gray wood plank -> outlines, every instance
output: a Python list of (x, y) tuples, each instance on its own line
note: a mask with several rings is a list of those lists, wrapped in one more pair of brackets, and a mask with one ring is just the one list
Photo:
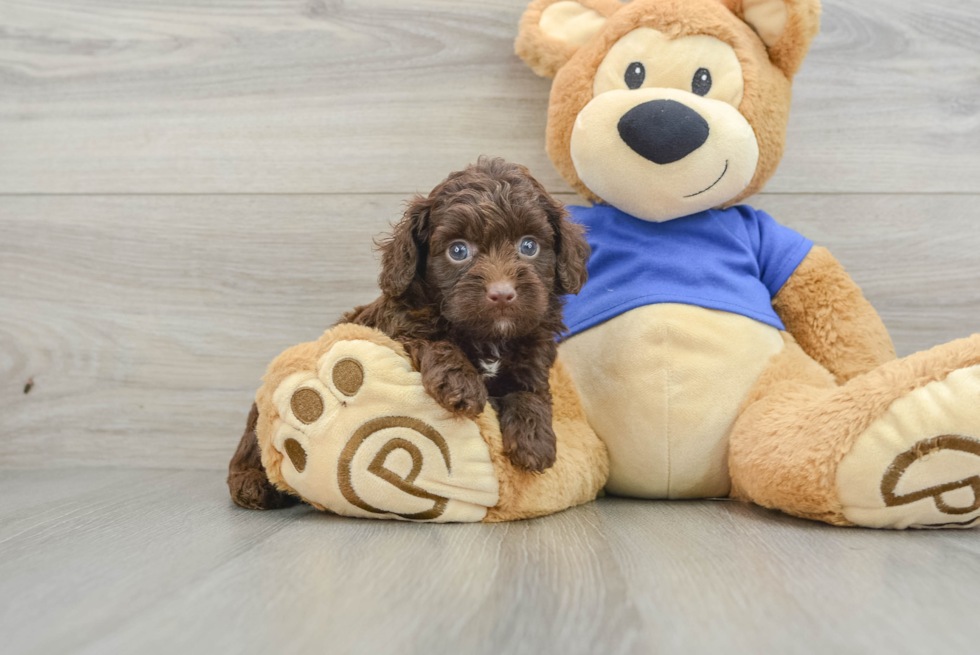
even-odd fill
[[(651, 502), (607, 498), (548, 518), (502, 525), (420, 525), (335, 517), (302, 506), (281, 512), (249, 512), (232, 507), (218, 472), (85, 469), (3, 472), (0, 489), (20, 507), (11, 516), (22, 524), (0, 523), (0, 595), (14, 601), (0, 605), (0, 627), (6, 653), (252, 653), (285, 652), (402, 653), (872, 653), (971, 652), (980, 632), (974, 614), (980, 595), (980, 545), (974, 532), (887, 533), (825, 526), (730, 502)], [(43, 489), (68, 482), (81, 490), (71, 499), (43, 498)], [(103, 476), (115, 477), (112, 487), (100, 486)]]
[[(0, 193), (241, 192), (409, 192), (427, 187), (482, 153), (499, 154), (528, 165), (554, 191), (568, 190), (545, 157), (543, 142), (549, 81), (536, 78), (512, 53), (512, 42), (525, 0), (374, 0), (324, 1), (222, 0), (204, 5), (173, 0), (135, 3), (127, 0), (1, 0), (0, 55)], [(980, 5), (972, 0), (825, 0), (824, 30), (798, 79), (786, 158), (770, 192), (980, 192)]]
[[(2, 440), (0, 464), (54, 465), (97, 460), (136, 464), (156, 460), (158, 466), (219, 466), (226, 457), (268, 361), (291, 344), (314, 339), (345, 311), (377, 296), (372, 241), (399, 213), (402, 197), (153, 197), (82, 197), (12, 198), (0, 201), (4, 239), (0, 244), (0, 367), (4, 400), (0, 407)], [(32, 376), (36, 384), (28, 395), (23, 394), (24, 383)], [(93, 439), (79, 439), (79, 430), (90, 433)], [(186, 435), (175, 440), (161, 435)]]
[[(398, 217), (404, 198), (399, 196), (248, 196), (0, 197), (0, 401), (0, 466), (21, 467), (116, 464), (141, 466), (223, 468), (227, 464), (265, 365), (287, 346), (314, 339), (344, 311), (377, 296), (372, 239)], [(835, 252), (880, 311), (903, 355), (980, 330), (980, 245), (975, 196), (834, 196), (762, 195), (756, 204)], [(25, 395), (24, 384), (32, 376), (36, 385)]]
[(980, 542), (973, 531), (958, 533), (891, 532), (836, 528), (800, 520), (751, 506), (722, 501), (715, 506), (690, 507), (687, 503), (658, 503), (653, 509), (642, 501), (600, 502), (601, 529), (628, 584), (628, 592), (644, 622), (644, 638), (651, 646), (647, 652), (805, 653), (914, 653), (974, 650), (980, 626), (957, 608), (980, 601), (980, 591), (972, 581), (980, 574)]
[[(204, 475), (171, 471), (116, 471), (99, 469), (83, 473), (68, 471), (1, 472), (6, 497), (16, 499), (21, 508), (5, 516), (0, 533), (0, 585), (7, 600), (0, 608), (5, 653), (75, 652), (127, 621), (236, 557), (290, 523), (295, 511), (271, 514), (258, 521), (229, 509), (229, 500), (221, 496), (222, 474), (213, 471)], [(79, 487), (76, 494), (60, 499), (34, 497), (54, 485), (67, 483)], [(111, 486), (100, 486), (104, 476), (115, 480)]]

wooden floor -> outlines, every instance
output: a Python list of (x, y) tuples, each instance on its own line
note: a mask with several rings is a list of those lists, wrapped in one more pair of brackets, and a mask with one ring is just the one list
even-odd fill
[(260, 514), (232, 507), (219, 476), (205, 471), (88, 469), (17, 471), (0, 478), (0, 595), (4, 604), (0, 618), (3, 652), (166, 653), (548, 653), (575, 654), (666, 653), (975, 653), (980, 635), (980, 541), (975, 532), (879, 532), (823, 526), (728, 501), (658, 502), (605, 499), (543, 519), (498, 525), (422, 525), (332, 517), (306, 507)]
[[(343, 311), (377, 294), (371, 239), (398, 217), (403, 201), (486, 152), (524, 163), (562, 200), (577, 202), (543, 152), (549, 82), (535, 77), (511, 52), (522, 0), (0, 0), (0, 568), (0, 653), (286, 652), (557, 653), (681, 652), (866, 653), (976, 652), (980, 641), (980, 532), (890, 534), (830, 528), (727, 502), (650, 503), (608, 499), (542, 520), (499, 526), (422, 526), (339, 519), (301, 508), (270, 514), (239, 512), (227, 501), (223, 472), (267, 361), (289, 345), (313, 339)], [(823, 30), (796, 81), (786, 158), (765, 192), (750, 201), (835, 252), (878, 308), (903, 355), (980, 330), (980, 2), (973, 0), (825, 0)]]

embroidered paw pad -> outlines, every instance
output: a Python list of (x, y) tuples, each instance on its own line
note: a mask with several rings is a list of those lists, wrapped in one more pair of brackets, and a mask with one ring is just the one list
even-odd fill
[(308, 501), (338, 514), (374, 518), (396, 518), (419, 521), (480, 521), (498, 500), (498, 483), (485, 442), (473, 420), (454, 418), (425, 393), (419, 376), (405, 359), (389, 348), (365, 340), (339, 341), (306, 370), (289, 375), (275, 390), (272, 398), (280, 417), (274, 423), (273, 446), (284, 455), (281, 467), (283, 478)]
[(893, 403), (882, 417), (875, 421), (860, 435), (849, 453), (845, 455), (838, 468), (838, 488), (844, 516), (855, 524), (881, 528), (967, 528), (980, 526), (980, 365), (953, 371), (944, 379), (919, 387)]

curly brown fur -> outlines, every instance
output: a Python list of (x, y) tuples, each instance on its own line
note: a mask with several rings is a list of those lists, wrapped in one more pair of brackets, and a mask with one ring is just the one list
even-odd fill
[[(565, 330), (562, 320), (562, 294), (578, 292), (587, 279), (586, 264), (590, 251), (581, 227), (568, 221), (563, 205), (551, 197), (524, 167), (495, 158), (481, 157), (477, 164), (452, 174), (426, 197), (415, 197), (390, 237), (379, 244), (382, 254), (381, 297), (346, 314), (342, 321), (377, 328), (405, 346), (421, 376), (424, 387), (445, 409), (463, 416), (478, 416), (489, 398), (498, 409), (506, 452), (515, 465), (528, 471), (544, 471), (555, 462), (555, 436), (550, 425), (552, 412), (548, 375), (557, 353), (555, 337)], [(536, 241), (538, 251), (532, 258), (520, 252), (526, 238)], [(460, 262), (450, 258), (450, 249), (464, 244), (469, 256)]]
[(300, 501), (297, 497), (284, 493), (275, 488), (267, 478), (261, 462), (261, 454), (256, 433), (256, 426), (259, 414), (256, 404), (253, 403), (247, 422), (245, 431), (229, 465), (229, 473), (227, 482), (234, 504), (247, 509), (276, 509), (291, 506)]

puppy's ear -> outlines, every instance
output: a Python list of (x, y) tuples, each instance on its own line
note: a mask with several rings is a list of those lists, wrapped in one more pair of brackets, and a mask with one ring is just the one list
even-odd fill
[(819, 0), (723, 0), (724, 3), (754, 29), (768, 49), (770, 60), (790, 78), (796, 74), (808, 52), (812, 42), (819, 31), (821, 7)]
[(556, 270), (556, 290), (557, 294), (578, 294), (588, 278), (586, 265), (591, 252), (591, 248), (585, 238), (585, 228), (568, 220), (568, 213), (561, 203), (544, 193), (540, 200), (547, 214), (555, 236)]
[(382, 260), (378, 282), (382, 292), (389, 297), (399, 297), (405, 293), (415, 278), (424, 275), (428, 251), (429, 223), (431, 208), (431, 199), (417, 195), (409, 204), (402, 219), (396, 224), (390, 237), (379, 243)]
[(521, 19), (518, 36), (515, 45), (515, 53), (541, 77), (553, 78), (557, 72), (575, 53), (583, 45), (605, 26), (606, 19), (624, 5), (618, 0), (536, 0), (529, 5)]

